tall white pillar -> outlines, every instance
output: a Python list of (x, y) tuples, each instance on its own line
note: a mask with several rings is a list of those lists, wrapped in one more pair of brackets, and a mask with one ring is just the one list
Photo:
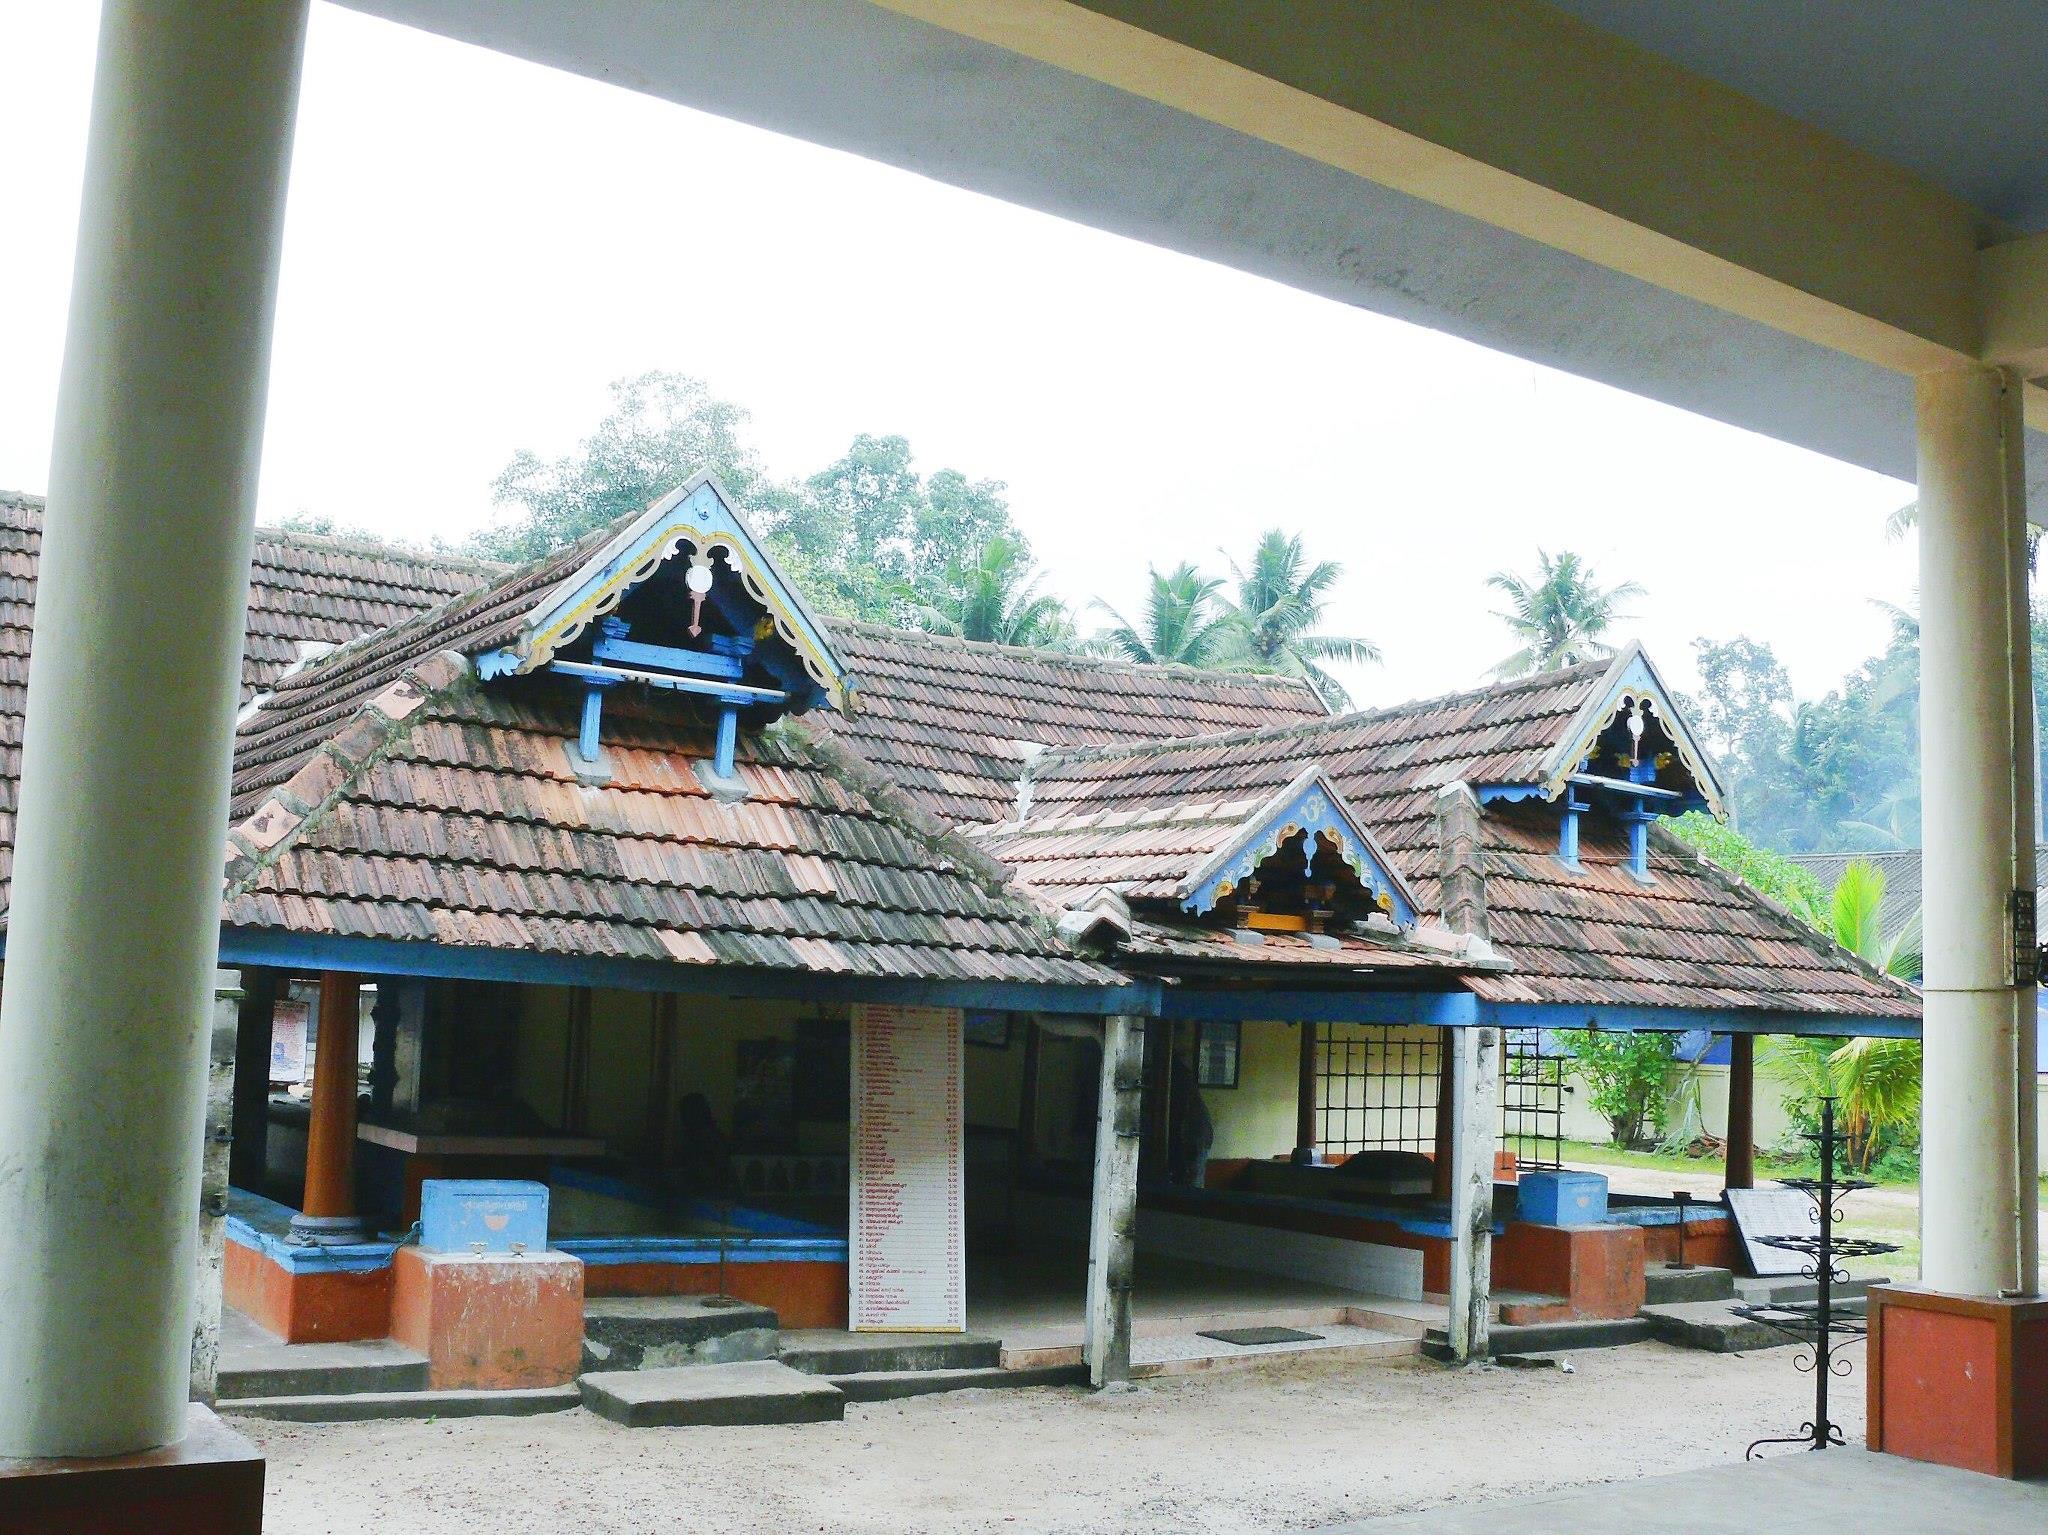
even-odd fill
[(105, 1456), (171, 1443), (183, 1433), (193, 1301), (208, 1017), (212, 999), (229, 762), (285, 191), (307, 0), (108, 0), (104, 8), (33, 636), (0, 1041), (0, 1456)]
[(1986, 1297), (2014, 1287), (2019, 1277), (2019, 1025), (2032, 1026), (2034, 988), (2015, 986), (2009, 901), (2015, 889), (2033, 889), (2031, 679), (2025, 572), (2021, 411), (2016, 382), (1996, 368), (1967, 368), (1922, 377), (1917, 388), (1922, 628), (1924, 1067), (1922, 1154), (1923, 1283), (1932, 1289)]

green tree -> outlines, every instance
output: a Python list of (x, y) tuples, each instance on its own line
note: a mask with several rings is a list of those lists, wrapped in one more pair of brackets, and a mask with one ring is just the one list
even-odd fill
[[(1774, 1036), (1765, 1042), (1765, 1067), (1791, 1090), (1788, 1104), (1795, 1117), (1809, 1122), (1817, 1118), (1820, 1098), (1830, 1096), (1837, 1100), (1837, 1123), (1845, 1138), (1850, 1166), (1866, 1171), (1885, 1142), (1911, 1132), (1919, 1120), (1922, 1056), (1920, 1041), (1861, 1037), (1852, 1039)], [(1885, 888), (1885, 876), (1874, 864), (1858, 858), (1844, 867), (1826, 908), (1822, 931), (1837, 943), (1887, 973), (1909, 980), (1918, 979), (1920, 964), (1918, 916), (1898, 932), (1886, 934), (1879, 919)]]
[(1166, 662), (1198, 667), (1216, 666), (1227, 655), (1235, 627), (1234, 615), (1223, 607), (1218, 597), (1223, 581), (1203, 576), (1191, 563), (1184, 562), (1166, 574), (1150, 568), (1142, 629), (1103, 602), (1095, 604), (1115, 622), (1091, 641), (1091, 649), (1138, 662)]
[(1810, 870), (1779, 853), (1755, 843), (1736, 829), (1696, 810), (1663, 823), (1670, 832), (1708, 860), (1788, 909), (1809, 926), (1824, 929), (1827, 923), (1828, 894)]
[(517, 509), (510, 518), (473, 536), (473, 552), (495, 559), (525, 561), (547, 554), (622, 516), (640, 511), (699, 472), (710, 471), (744, 505), (764, 478), (758, 458), (739, 436), (749, 416), (743, 408), (714, 396), (701, 380), (675, 372), (651, 372), (611, 384), (611, 406), (594, 431), (571, 452), (547, 462), (526, 449), (516, 453), (491, 487), (495, 504)]
[(1350, 708), (1349, 693), (1326, 668), (1325, 663), (1377, 664), (1383, 656), (1369, 640), (1317, 633), (1342, 566), (1334, 561), (1309, 562), (1300, 536), (1273, 529), (1261, 536), (1246, 568), (1229, 561), (1236, 584), (1236, 597), (1218, 597), (1219, 606), (1233, 621), (1234, 663), (1250, 670), (1305, 679), (1332, 709)]
[(1739, 827), (1747, 817), (1748, 801), (1783, 754), (1793, 700), (1789, 675), (1769, 645), (1743, 637), (1717, 644), (1701, 636), (1692, 641), (1702, 684), (1700, 699), (1689, 702), (1688, 715), (1715, 759), (1728, 796), (1730, 823)]
[(1507, 596), (1509, 609), (1493, 615), (1505, 622), (1522, 644), (1495, 669), (1498, 677), (1509, 678), (1564, 668), (1581, 662), (1609, 657), (1615, 650), (1603, 637), (1623, 616), (1618, 604), (1645, 592), (1638, 582), (1628, 581), (1604, 587), (1594, 580), (1593, 571), (1576, 554), (1566, 550), (1555, 557), (1539, 549), (1537, 575), (1533, 580), (1504, 571), (1489, 576), (1487, 584)]
[(1073, 621), (1067, 609), (1056, 597), (1037, 591), (1041, 576), (1016, 542), (1000, 535), (991, 537), (970, 561), (955, 560), (945, 572), (944, 589), (937, 601), (917, 603), (916, 620), (929, 632), (992, 643), (1065, 649), (1073, 643)]
[(1668, 1033), (1581, 1029), (1558, 1031), (1558, 1038), (1572, 1054), (1577, 1075), (1587, 1084), (1591, 1106), (1609, 1122), (1613, 1144), (1626, 1149), (1640, 1145), (1651, 1128), (1662, 1131), (1668, 1099), (1665, 1089), (1674, 1065), (1676, 1036)]

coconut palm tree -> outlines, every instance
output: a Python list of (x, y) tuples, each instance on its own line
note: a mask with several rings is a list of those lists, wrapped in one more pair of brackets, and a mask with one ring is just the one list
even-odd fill
[(1218, 601), (1222, 580), (1203, 576), (1191, 563), (1184, 562), (1163, 576), (1156, 568), (1148, 570), (1149, 581), (1142, 629), (1101, 600), (1094, 604), (1115, 622), (1089, 643), (1092, 650), (1138, 662), (1168, 662), (1199, 667), (1215, 666), (1226, 656), (1234, 628), (1234, 618)]
[(1613, 655), (1614, 648), (1602, 638), (1614, 623), (1626, 616), (1617, 611), (1619, 603), (1643, 594), (1644, 589), (1633, 580), (1602, 588), (1593, 578), (1593, 571), (1576, 554), (1566, 550), (1554, 557), (1539, 549), (1539, 574), (1534, 581), (1506, 572), (1497, 572), (1488, 578), (1488, 585), (1508, 595), (1509, 611), (1495, 614), (1522, 640), (1522, 647), (1495, 668), (1495, 675), (1506, 679), (1556, 669)]
[(1376, 664), (1383, 658), (1378, 648), (1366, 639), (1325, 635), (1315, 632), (1343, 566), (1327, 559), (1310, 565), (1300, 538), (1274, 528), (1260, 538), (1247, 568), (1227, 559), (1236, 581), (1236, 597), (1219, 597), (1219, 604), (1233, 622), (1231, 663), (1245, 669), (1305, 679), (1333, 710), (1349, 709), (1349, 694), (1323, 663)]
[(1072, 646), (1073, 620), (1060, 599), (1037, 590), (1042, 577), (1017, 541), (998, 535), (991, 538), (967, 560), (949, 562), (945, 572), (945, 594), (938, 602), (914, 605), (913, 614), (919, 626), (928, 632), (993, 643), (1063, 649)]
[[(1866, 1038), (1838, 1039), (1774, 1036), (1766, 1043), (1766, 1068), (1792, 1089), (1799, 1102), (1811, 1104), (1824, 1096), (1834, 1096), (1851, 1166), (1866, 1170), (1885, 1130), (1913, 1122), (1920, 1108), (1922, 1049), (1916, 1040)], [(1917, 980), (1920, 972), (1918, 915), (1896, 934), (1886, 936), (1879, 921), (1886, 879), (1874, 863), (1856, 858), (1845, 867), (1831, 896), (1824, 932), (1836, 942), (1878, 968), (1902, 979)]]

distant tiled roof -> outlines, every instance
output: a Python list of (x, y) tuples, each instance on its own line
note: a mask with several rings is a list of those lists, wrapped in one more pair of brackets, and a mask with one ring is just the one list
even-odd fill
[(737, 765), (746, 799), (715, 798), (694, 769), (712, 753), (711, 730), (691, 702), (673, 695), (622, 693), (606, 707), (606, 783), (579, 782), (570, 760), (581, 691), (547, 675), (477, 685), (462, 658), (444, 650), (394, 664), (326, 741), (260, 795), (237, 826), (224, 918), (237, 926), (307, 934), (425, 942), (547, 955), (788, 969), (866, 977), (1114, 985), (1116, 973), (1067, 953), (1029, 903), (1001, 888), (996, 871), (796, 722), (744, 738)]
[(906, 633), (865, 624), (836, 623), (832, 631), (858, 682), (858, 707), (853, 717), (826, 725), (946, 821), (962, 823), (999, 820), (1011, 807), (1020, 770), (1033, 748), (1133, 742), (1327, 717), (1327, 711), (1308, 684), (1287, 679), (1124, 662)]
[[(244, 702), (263, 690), (298, 659), (301, 643), (339, 644), (406, 619), (493, 578), (503, 567), (459, 558), (392, 552), (341, 539), (258, 529), (255, 541), (241, 689)], [(11, 866), (14, 815), (43, 510), (42, 498), (0, 490), (0, 906), (4, 906), (4, 883)]]
[[(1545, 804), (1487, 805), (1482, 821), (1491, 940), (1513, 968), (1469, 978), (1471, 989), (1492, 1000), (1565, 1004), (1742, 1008), (1917, 1017), (1918, 994), (1856, 960), (1668, 836), (1653, 837), (1648, 887), (1628, 871), (1625, 829), (1598, 808), (1584, 818), (1579, 874), (1557, 861), (1557, 810)], [(1315, 722), (1145, 745), (1060, 766), (1058, 785), (1033, 786), (1033, 795), (1055, 793), (1064, 812), (1081, 808), (1130, 817), (1134, 833), (1153, 838), (1175, 823), (1150, 821), (1161, 805), (1182, 804), (1197, 828), (1220, 805), (1271, 795), (1314, 762), (1371, 827), (1429, 911), (1439, 906), (1436, 795), (1449, 782), (1507, 785), (1537, 782), (1543, 761), (1610, 668), (1593, 664), (1457, 695)]]

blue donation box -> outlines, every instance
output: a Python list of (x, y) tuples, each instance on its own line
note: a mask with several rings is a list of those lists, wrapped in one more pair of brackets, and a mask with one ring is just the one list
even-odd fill
[(1542, 1225), (1567, 1226), (1599, 1224), (1607, 1218), (1608, 1181), (1604, 1175), (1572, 1171), (1523, 1173), (1519, 1181), (1517, 1212), (1522, 1221)]
[(421, 1246), (428, 1251), (506, 1253), (517, 1251), (539, 1254), (547, 1249), (548, 1187), (540, 1182), (511, 1180), (427, 1180), (421, 1186)]

